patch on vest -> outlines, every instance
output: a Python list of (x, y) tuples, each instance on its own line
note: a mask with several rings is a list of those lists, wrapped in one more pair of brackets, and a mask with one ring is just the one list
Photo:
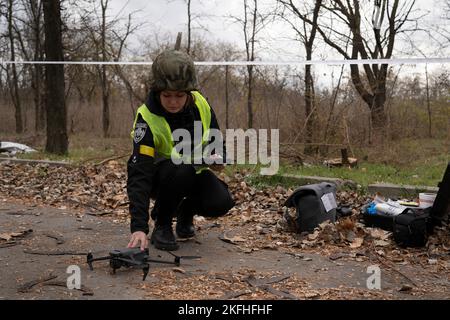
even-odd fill
[(145, 135), (147, 128), (148, 127), (146, 123), (136, 123), (134, 134), (134, 141), (135, 143), (139, 143), (143, 138)]

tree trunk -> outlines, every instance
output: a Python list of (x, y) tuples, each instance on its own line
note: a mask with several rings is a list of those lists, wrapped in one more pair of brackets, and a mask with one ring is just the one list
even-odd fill
[[(247, 61), (255, 61), (255, 42), (257, 18), (257, 0), (253, 0), (254, 4), (252, 15), (252, 31), (251, 35), (250, 42), (247, 46)], [(248, 129), (253, 128), (253, 86), (253, 65), (249, 65), (247, 68), (248, 72), (248, 99), (247, 103), (248, 115)], [(247, 15), (245, 12), (245, 19), (247, 22)], [(246, 28), (244, 24), (244, 29)], [(246, 6), (246, 3), (243, 4)]]
[(191, 44), (191, 0), (187, 0), (188, 19), (188, 38), (187, 49), (187, 53), (190, 54)]
[(108, 85), (106, 82), (106, 69), (105, 71), (106, 66), (102, 66), (102, 93), (103, 109), (102, 113), (103, 123), (103, 135), (105, 138), (109, 136), (110, 118), (109, 94)]
[(340, 74), (331, 105), (328, 116), (324, 132), (324, 136), (323, 140), (324, 144), (325, 144), (321, 150), (321, 155), (324, 156), (328, 154), (328, 145), (327, 147), (328, 141), (328, 135), (331, 121), (339, 92), (342, 79), (344, 68), (345, 65), (342, 65), (341, 68)]
[(384, 130), (384, 129), (386, 125), (386, 120), (387, 118), (385, 113), (384, 106), (386, 98), (386, 93), (385, 88), (380, 90), (382, 90), (383, 91), (378, 91), (373, 97), (373, 103), (370, 107), (371, 113), (371, 118), (374, 130)]
[(226, 118), (226, 124), (225, 126), (227, 130), (229, 127), (229, 67), (227, 64), (225, 67), (225, 100)]
[[(106, 65), (101, 65), (101, 75), (102, 95), (103, 107), (102, 111), (103, 127), (103, 135), (105, 138), (109, 136), (110, 122), (110, 116), (109, 93), (109, 84), (106, 73)], [(101, 0), (102, 12), (102, 16), (101, 39), (102, 61), (105, 63), (107, 54), (106, 51), (106, 12), (108, 4), (108, 0)]]
[(311, 71), (311, 65), (305, 65), (305, 106), (306, 128), (306, 132), (304, 153), (307, 155), (312, 155), (315, 148), (311, 145), (313, 142), (313, 133), (315, 120), (314, 103), (314, 98), (313, 91), (314, 93), (313, 85), (313, 81)]
[[(38, 132), (42, 131), (45, 127), (45, 109), (43, 93), (43, 84), (42, 79), (44, 78), (43, 69), (42, 65), (38, 64), (34, 64), (32, 71), (32, 83), (33, 95), (35, 114), (35, 131)], [(42, 3), (36, 0), (30, 0), (30, 4), (31, 12), (33, 20), (34, 45), (34, 53), (33, 57), (35, 61), (41, 61), (43, 57), (42, 47), (41, 43), (41, 23)]]
[(385, 110), (386, 92), (385, 78), (383, 79), (378, 79), (377, 87), (374, 91), (372, 104), (369, 106), (371, 114), (372, 130), (372, 137), (370, 142), (374, 144), (383, 144), (386, 137), (387, 119)]
[(253, 66), (249, 66), (247, 67), (248, 71), (248, 90), (247, 101), (248, 121), (248, 129), (253, 128), (253, 101), (252, 97), (253, 85)]
[(374, 143), (381, 142), (385, 134), (387, 119), (384, 106), (386, 99), (386, 75), (387, 65), (382, 65), (381, 69), (373, 87), (373, 93), (370, 93), (365, 89), (360, 76), (358, 65), (350, 65), (352, 82), (354, 85), (357, 91), (370, 110), (372, 127), (372, 139), (370, 139), (370, 143)]
[(431, 138), (432, 138), (432, 116), (430, 100), (429, 86), (428, 69), (426, 64), (425, 66), (426, 84), (426, 90), (427, 102), (428, 120), (428, 137)]
[[(46, 65), (46, 102), (47, 124), (47, 133), (46, 152), (58, 154), (62, 155), (67, 153), (68, 149), (67, 122), (67, 113), (65, 99), (64, 64)], [(45, 46), (46, 61), (63, 61), (62, 33), (61, 28), (61, 14), (60, 1), (52, 0), (44, 0), (43, 4), (44, 14)]]
[[(23, 131), (22, 116), (21, 103), (19, 93), (18, 78), (16, 65), (12, 63), (11, 67), (12, 71), (12, 79), (9, 83), (12, 101), (15, 107), (15, 115), (16, 129), (16, 133), (21, 134)], [(9, 0), (8, 5), (8, 33), (10, 44), (10, 56), (12, 61), (15, 61), (15, 49), (13, 29), (13, 0)]]

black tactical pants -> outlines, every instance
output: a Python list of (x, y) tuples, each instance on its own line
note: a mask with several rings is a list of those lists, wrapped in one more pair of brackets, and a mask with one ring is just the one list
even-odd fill
[(194, 166), (186, 164), (176, 165), (170, 160), (165, 160), (157, 164), (157, 166), (152, 187), (151, 198), (156, 200), (151, 216), (155, 220), (159, 223), (171, 223), (173, 217), (180, 215), (199, 215), (207, 217), (216, 217), (224, 215), (234, 206), (234, 202), (228, 188), (227, 184), (215, 176), (211, 170), (206, 170), (196, 175)]

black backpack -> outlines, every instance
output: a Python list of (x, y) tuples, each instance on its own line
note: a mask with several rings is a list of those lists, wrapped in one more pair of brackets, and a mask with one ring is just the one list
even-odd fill
[(396, 243), (402, 247), (421, 247), (426, 245), (428, 239), (428, 235), (432, 233), (433, 226), (430, 222), (430, 210), (413, 209), (409, 209), (403, 213), (394, 217), (393, 220), (393, 236)]
[(285, 206), (290, 207), (296, 207), (296, 215), (295, 220), (297, 232), (300, 233), (305, 231), (310, 232), (314, 230), (319, 224), (327, 220), (335, 223), (336, 217), (336, 187), (333, 183), (323, 182), (322, 183), (307, 185), (300, 187), (293, 192), (285, 202)]

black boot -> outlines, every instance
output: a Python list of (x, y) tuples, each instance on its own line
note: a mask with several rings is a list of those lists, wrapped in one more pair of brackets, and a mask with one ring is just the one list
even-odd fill
[(178, 215), (177, 220), (176, 228), (176, 232), (179, 238), (190, 238), (194, 236), (195, 234), (195, 228), (193, 222), (193, 215), (191, 214), (183, 214), (183, 213)]
[(170, 223), (158, 223), (158, 219), (155, 224), (155, 227), (152, 233), (151, 238), (151, 242), (157, 249), (169, 251), (173, 251), (178, 250), (179, 246), (176, 241), (175, 237), (173, 233), (171, 221)]
[(191, 200), (189, 198), (185, 197), (181, 202), (178, 207), (176, 213), (177, 217), (176, 232), (179, 238), (192, 238), (195, 234), (195, 230), (193, 220), (194, 215), (194, 211)]

